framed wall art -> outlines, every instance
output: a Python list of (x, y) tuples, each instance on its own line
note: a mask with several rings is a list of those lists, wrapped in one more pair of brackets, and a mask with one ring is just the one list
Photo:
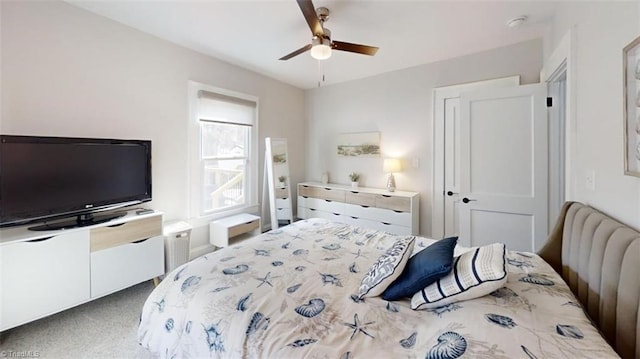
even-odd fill
[(380, 156), (380, 132), (362, 132), (360, 133), (347, 133), (338, 135), (337, 155), (341, 156)]
[(623, 93), (624, 111), (625, 167), (625, 174), (633, 176), (640, 177), (640, 37), (638, 37), (623, 49)]

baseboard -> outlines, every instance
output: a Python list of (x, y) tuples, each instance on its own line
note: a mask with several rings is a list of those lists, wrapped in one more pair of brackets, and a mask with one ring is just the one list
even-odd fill
[(216, 247), (210, 244), (206, 244), (192, 249), (190, 251), (190, 259), (194, 259), (199, 257), (205, 254), (210, 253), (216, 250)]

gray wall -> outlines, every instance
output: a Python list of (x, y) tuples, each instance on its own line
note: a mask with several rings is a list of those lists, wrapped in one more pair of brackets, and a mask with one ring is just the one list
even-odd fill
[[(307, 179), (320, 181), (321, 172), (329, 172), (331, 182), (349, 184), (348, 174), (355, 171), (363, 174), (361, 182), (363, 186), (385, 188), (387, 174), (382, 171), (382, 160), (385, 156), (404, 158), (404, 171), (396, 175), (398, 190), (420, 191), (420, 233), (427, 236), (431, 235), (433, 143), (433, 89), (437, 87), (515, 75), (520, 75), (522, 84), (538, 82), (542, 63), (542, 40), (538, 39), (454, 59), (392, 72), (369, 78), (306, 91), (306, 106), (308, 126), (307, 161)], [(338, 157), (336, 153), (336, 136), (341, 133), (380, 131), (382, 157)], [(419, 161), (419, 168), (411, 167), (415, 158)]]
[[(640, 2), (635, 1), (563, 2), (558, 8), (553, 21), (553, 29), (547, 52), (551, 54), (565, 35), (571, 32), (571, 42), (574, 80), (568, 84), (574, 105), (572, 109), (573, 115), (568, 131), (571, 144), (569, 150), (570, 170), (568, 198), (589, 204), (633, 227), (640, 228), (640, 178), (624, 175), (623, 98), (623, 84), (622, 49), (640, 35)], [(595, 174), (595, 190), (590, 189), (586, 184), (586, 178), (589, 173)]]
[[(149, 139), (153, 141), (153, 208), (165, 212), (165, 220), (188, 219), (195, 223), (205, 223), (189, 217), (187, 137), (188, 106), (187, 81), (191, 80), (230, 90), (259, 97), (259, 172), (263, 172), (264, 136), (289, 138), (292, 180), (296, 182), (304, 178), (304, 116), (304, 94), (301, 90), (255, 73), (184, 48), (62, 2), (55, 1), (17, 2), (1, 1), (1, 12), (2, 132), (8, 134)], [(192, 248), (208, 245), (208, 227), (200, 226), (193, 231)], [(262, 175), (257, 186), (262, 189)]]

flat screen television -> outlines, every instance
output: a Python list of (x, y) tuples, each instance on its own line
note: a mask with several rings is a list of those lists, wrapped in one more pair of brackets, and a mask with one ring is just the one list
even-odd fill
[[(136, 204), (152, 200), (151, 157), (151, 140), (132, 140), (0, 135), (0, 227), (45, 221), (43, 225), (29, 228), (35, 230), (49, 230), (88, 225), (107, 221), (122, 215), (122, 213), (97, 213)], [(74, 217), (69, 221), (56, 221), (61, 217)]]

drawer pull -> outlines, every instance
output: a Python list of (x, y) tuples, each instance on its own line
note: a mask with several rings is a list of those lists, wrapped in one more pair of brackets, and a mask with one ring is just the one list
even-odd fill
[(244, 223), (246, 224), (249, 225), (247, 224), (252, 224), (256, 221), (251, 221)]
[(333, 189), (329, 188), (325, 188), (327, 187), (323, 188), (328, 191), (331, 191)]
[(341, 214), (333, 212), (332, 214), (337, 216), (341, 216), (339, 215)]
[(302, 187), (307, 188), (309, 187), (306, 185), (302, 185)]
[(127, 223), (125, 222), (126, 223), (122, 223), (106, 226), (110, 228), (119, 227)]
[(357, 191), (349, 191), (354, 194), (359, 194), (359, 192)]
[(130, 243), (134, 244), (138, 244), (146, 241), (150, 239), (151, 238), (144, 238), (146, 239), (143, 239), (136, 241)]
[[(277, 210), (283, 210), (283, 208), (277, 208)], [(250, 221), (249, 223), (251, 223)]]
[(393, 210), (393, 212), (398, 213), (405, 213), (403, 211), (395, 210)]
[(306, 199), (310, 197), (307, 196), (303, 196), (305, 195), (301, 196)]
[(326, 199), (324, 200), (329, 203), (334, 202), (332, 200)]
[(55, 236), (51, 236), (43, 238), (42, 238), (26, 241), (24, 242), (29, 243), (35, 243), (45, 241), (50, 239), (54, 237)]
[(358, 220), (360, 218), (358, 217), (351, 216), (352, 219)]
[(315, 211), (317, 210), (313, 208), (309, 208), (309, 210), (314, 211)]
[(386, 198), (388, 198), (393, 197), (391, 195), (387, 195), (383, 194), (382, 196)]
[(363, 205), (359, 205), (364, 208), (368, 208), (371, 206)]
[(392, 225), (389, 223), (385, 222), (381, 222), (382, 224), (387, 225)]

